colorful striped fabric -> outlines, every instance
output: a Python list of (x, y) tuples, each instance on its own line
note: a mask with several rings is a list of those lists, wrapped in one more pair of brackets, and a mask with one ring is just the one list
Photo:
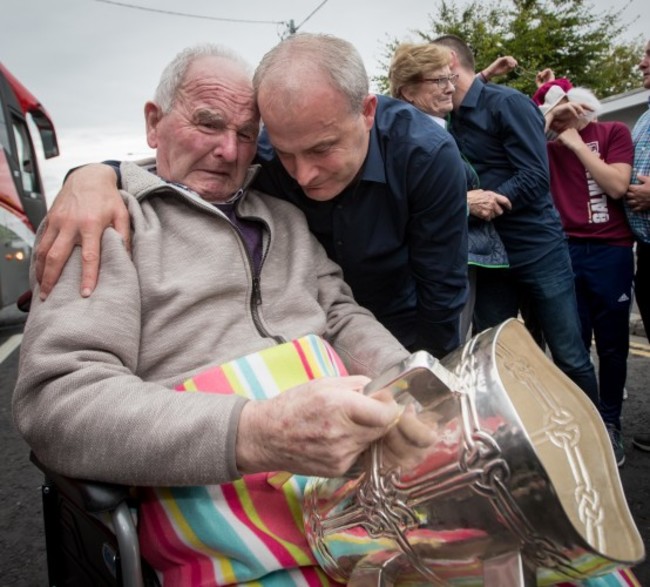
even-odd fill
[[(175, 587), (209, 587), (233, 585), (268, 587), (321, 587), (341, 585), (326, 575), (317, 565), (305, 537), (302, 519), (302, 499), (307, 478), (277, 472), (246, 476), (235, 482), (218, 486), (147, 488), (142, 490), (139, 518), (139, 536), (143, 556), (156, 569), (163, 585)], [(340, 359), (329, 345), (317, 336), (310, 335), (236, 360), (196, 375), (178, 387), (178, 391), (236, 394), (253, 399), (269, 398), (299, 384), (321, 377), (345, 375), (346, 371)], [(557, 587), (641, 587), (630, 570), (623, 570), (579, 583), (562, 582)]]
[(584, 580), (580, 582), (565, 582), (557, 583), (555, 587), (641, 587), (632, 570), (624, 568), (600, 577), (596, 577)]
[[(235, 482), (217, 486), (157, 488), (144, 488), (139, 515), (139, 531), (143, 557), (157, 570), (164, 585), (199, 587), (234, 585), (269, 586), (319, 586), (339, 585), (318, 568), (304, 535), (301, 503), (307, 478), (279, 472), (249, 475)], [(330, 346), (319, 337), (310, 335), (230, 362), (196, 375), (178, 387), (179, 391), (236, 394), (253, 399), (270, 398), (290, 388), (316, 378), (347, 374), (344, 365)]]

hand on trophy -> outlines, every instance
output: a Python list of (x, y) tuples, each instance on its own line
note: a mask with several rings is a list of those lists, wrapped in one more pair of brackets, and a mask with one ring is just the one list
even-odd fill
[(286, 391), (270, 400), (250, 401), (244, 406), (238, 427), (236, 448), (238, 469), (242, 474), (266, 471), (285, 471), (296, 474), (332, 477), (343, 475), (372, 442), (384, 436), (399, 416), (400, 408), (392, 398), (380, 396), (376, 398), (365, 396), (360, 392), (370, 379), (362, 376), (316, 379)]
[[(411, 403), (405, 406), (401, 406), (401, 411), (382, 440), (382, 465), (388, 469), (398, 467), (404, 472), (413, 469), (422, 463), (428, 455), (436, 440), (436, 434), (429, 424), (421, 419), (421, 415), (416, 412), (415, 404)], [(371, 396), (379, 400), (385, 392), (388, 399), (393, 399), (390, 393), (383, 390)]]
[(384, 465), (398, 465), (405, 471), (412, 469), (424, 462), (435, 442), (436, 437), (434, 431), (425, 423), (421, 421), (416, 413), (413, 404), (406, 407), (397, 425), (392, 428), (384, 438), (383, 445)]

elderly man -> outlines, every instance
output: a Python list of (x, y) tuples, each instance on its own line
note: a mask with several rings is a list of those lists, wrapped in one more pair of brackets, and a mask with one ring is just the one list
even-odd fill
[(482, 189), (493, 192), (494, 208), (501, 207), (496, 195), (506, 196), (512, 209), (492, 219), (506, 249), (510, 265), (508, 270), (481, 269), (477, 271), (477, 297), (474, 315), (475, 327), (480, 331), (517, 315), (521, 295), (529, 303), (556, 364), (597, 404), (598, 392), (594, 368), (582, 341), (569, 253), (559, 216), (549, 192), (549, 176), (543, 116), (528, 97), (509, 87), (483, 83), (474, 76), (474, 57), (471, 50), (463, 40), (452, 34), (434, 40), (452, 50), (452, 72), (458, 75), (449, 130), (456, 140), (461, 151), (478, 173)]
[[(426, 115), (400, 101), (369, 93), (367, 75), (359, 54), (350, 43), (332, 36), (304, 34), (288, 38), (269, 52), (258, 67), (254, 81), (257, 101), (268, 134), (263, 135), (257, 152), (263, 169), (255, 184), (263, 191), (292, 202), (304, 212), (310, 227), (332, 259), (340, 265), (358, 303), (367, 308), (409, 349), (424, 349), (441, 357), (459, 345), (459, 317), (467, 296), (467, 271), (466, 184), (462, 160), (454, 141)], [(94, 285), (99, 235), (105, 226), (112, 223), (127, 237), (128, 227), (109, 185), (94, 198), (86, 195), (97, 191), (98, 168), (91, 166), (72, 174), (67, 188), (58, 197), (48, 219), (48, 228), (38, 254), (43, 261), (54, 241), (43, 279), (43, 293), (50, 292), (62, 257), (66, 258), (73, 242), (82, 241), (87, 261), (81, 289), (88, 295)], [(116, 182), (109, 170), (109, 184)]]
[[(370, 376), (405, 358), (408, 353), (370, 313), (356, 304), (337, 267), (307, 229), (303, 215), (292, 205), (250, 189), (259, 123), (249, 72), (237, 56), (214, 46), (201, 46), (181, 53), (164, 71), (154, 100), (145, 106), (147, 140), (157, 155), (150, 171), (127, 162), (121, 166), (122, 193), (133, 229), (132, 257), (127, 252), (119, 234), (111, 228), (103, 236), (99, 281), (92, 297), (78, 296), (80, 252), (76, 249), (56, 288), (44, 302), (36, 294), (25, 330), (13, 407), (16, 425), (41, 460), (52, 469), (71, 476), (145, 486), (219, 485), (221, 493), (242, 475), (260, 473), (252, 501), (272, 504), (272, 495), (301, 497), (300, 487), (289, 481), (292, 491), (274, 488), (264, 472), (283, 471), (326, 476), (341, 475), (374, 440), (394, 431), (399, 409), (390, 399), (357, 393)], [(184, 381), (247, 354), (266, 351), (309, 334), (320, 335), (334, 348), (353, 377), (328, 377), (304, 383), (279, 394), (272, 393), (273, 379), (265, 372), (254, 400), (229, 391), (226, 376), (216, 381), (207, 393), (180, 393)], [(316, 566), (306, 544), (298, 545), (306, 553), (292, 559), (267, 557), (253, 547), (237, 552), (228, 523), (216, 523), (216, 557), (237, 559), (231, 579), (209, 579), (217, 584), (237, 583), (284, 571), (298, 573)], [(268, 521), (273, 511), (264, 513), (270, 537), (281, 542), (286, 537)], [(146, 542), (145, 553), (158, 562), (156, 540)], [(159, 566), (176, 582), (168, 561)]]

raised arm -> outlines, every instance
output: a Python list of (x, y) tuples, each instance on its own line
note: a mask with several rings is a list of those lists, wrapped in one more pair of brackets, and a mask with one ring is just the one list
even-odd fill
[(537, 87), (539, 87), (546, 83), (555, 79), (554, 71), (550, 68), (546, 68), (536, 74), (535, 81)]
[(508, 73), (517, 67), (518, 63), (514, 57), (508, 55), (499, 57), (495, 60), (478, 74), (484, 81), (488, 82), (494, 77), (500, 76)]
[(584, 119), (592, 115), (593, 110), (589, 104), (577, 102), (570, 102), (566, 101), (559, 104), (549, 110), (544, 114), (545, 124), (545, 132), (552, 131), (556, 133), (560, 133), (569, 128), (575, 127)]
[(557, 139), (574, 153), (592, 177), (610, 198), (620, 199), (627, 193), (630, 182), (631, 167), (631, 161), (633, 153), (632, 139), (627, 128), (625, 133), (619, 132), (617, 136), (613, 134), (614, 140), (627, 146), (630, 154), (629, 162), (619, 161), (613, 161), (609, 163), (601, 159), (600, 155), (584, 142), (578, 131), (574, 128), (569, 128), (560, 134)]
[(50, 294), (75, 246), (80, 245), (82, 250), (82, 271), (80, 292), (83, 297), (89, 297), (96, 286), (99, 268), (101, 238), (105, 228), (113, 226), (123, 239), (126, 249), (130, 251), (130, 236), (129, 215), (117, 188), (117, 176), (112, 167), (102, 164), (92, 164), (77, 169), (69, 175), (46, 217), (43, 234), (35, 253), (36, 257), (36, 275), (40, 285), (40, 296), (43, 300)]

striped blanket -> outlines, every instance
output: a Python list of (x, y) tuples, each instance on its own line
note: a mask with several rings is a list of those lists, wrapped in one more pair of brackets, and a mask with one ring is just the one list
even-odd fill
[[(307, 478), (278, 472), (243, 476), (239, 481), (216, 486), (146, 488), (142, 490), (139, 518), (139, 534), (142, 553), (166, 587), (210, 587), (236, 585), (267, 587), (321, 587), (342, 585), (329, 577), (318, 567), (305, 537), (302, 518), (302, 497)], [(178, 386), (178, 391), (230, 394), (236, 394), (252, 399), (270, 398), (292, 387), (320, 377), (346, 375), (345, 367), (331, 347), (319, 337), (310, 335), (230, 362), (197, 375)], [(559, 583), (563, 587), (640, 587), (630, 570), (623, 570), (579, 583)]]
[[(280, 586), (321, 586), (338, 585), (318, 567), (304, 535), (301, 503), (307, 478), (277, 472), (244, 476), (238, 481), (217, 486), (144, 488), (139, 515), (139, 533), (143, 557), (157, 570), (164, 585), (198, 587), (233, 585)], [(292, 387), (320, 377), (346, 375), (345, 368), (333, 349), (319, 337), (308, 336), (270, 348), (198, 374), (178, 387), (178, 391), (236, 394), (252, 399), (270, 398)]]

